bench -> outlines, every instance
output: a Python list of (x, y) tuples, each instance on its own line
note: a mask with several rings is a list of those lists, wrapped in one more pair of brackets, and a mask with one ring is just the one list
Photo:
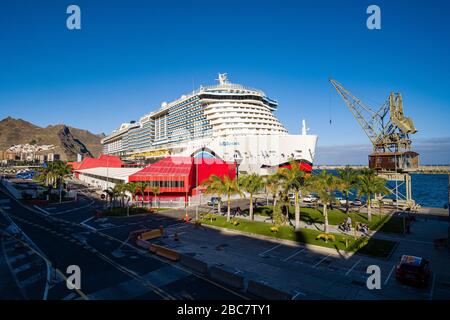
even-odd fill
[(180, 259), (180, 253), (177, 251), (166, 247), (153, 244), (149, 246), (149, 251), (163, 257), (168, 259), (172, 261), (179, 261)]
[(160, 229), (154, 229), (146, 232), (144, 232), (142, 233), (137, 236), (137, 239), (142, 240), (149, 240), (157, 238), (163, 235)]

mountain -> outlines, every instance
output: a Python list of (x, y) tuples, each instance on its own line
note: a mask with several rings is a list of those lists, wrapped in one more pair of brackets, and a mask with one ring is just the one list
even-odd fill
[(53, 125), (42, 128), (24, 120), (8, 117), (0, 121), (0, 150), (5, 150), (13, 145), (22, 144), (36, 144), (41, 145), (50, 144), (55, 145), (60, 153), (63, 160), (76, 160), (77, 153), (85, 156), (99, 156), (102, 151), (101, 140), (105, 135), (97, 135), (85, 130), (70, 127), (63, 124)]

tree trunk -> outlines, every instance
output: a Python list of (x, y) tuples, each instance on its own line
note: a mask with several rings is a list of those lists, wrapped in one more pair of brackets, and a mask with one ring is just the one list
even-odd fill
[(286, 211), (286, 222), (287, 224), (291, 224), (289, 213), (289, 205), (285, 205)]
[(367, 201), (367, 208), (368, 220), (370, 223), (371, 219), (371, 207), (370, 194)]
[(250, 219), (253, 220), (254, 220), (253, 211), (253, 196), (254, 195), (250, 194), (250, 200), (249, 209)]
[(348, 214), (349, 210), (349, 196), (347, 191), (346, 193), (346, 214)]
[(327, 208), (327, 204), (325, 204), (327, 203), (323, 204), (324, 223), (324, 232), (327, 233), (328, 233), (328, 217)]
[(295, 229), (297, 232), (300, 228), (300, 209), (299, 200), (298, 191), (295, 195)]
[(231, 202), (230, 195), (228, 195), (227, 204), (228, 205), (227, 212), (227, 222), (230, 222), (230, 209), (231, 211), (230, 205), (231, 207)]

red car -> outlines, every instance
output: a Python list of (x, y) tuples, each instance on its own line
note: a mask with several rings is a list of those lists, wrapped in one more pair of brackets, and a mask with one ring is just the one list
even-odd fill
[(408, 283), (424, 287), (428, 286), (428, 284), (431, 272), (428, 260), (420, 257), (405, 255), (403, 255), (400, 260), (400, 261), (396, 267), (396, 279), (401, 282)]

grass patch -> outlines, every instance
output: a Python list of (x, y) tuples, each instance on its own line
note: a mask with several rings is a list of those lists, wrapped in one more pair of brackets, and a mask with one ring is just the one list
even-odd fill
[(393, 248), (397, 242), (375, 239), (371, 239), (367, 241), (359, 239), (356, 240), (351, 236), (340, 234), (332, 234), (334, 237), (334, 241), (330, 240), (325, 241), (320, 235), (324, 235), (322, 231), (307, 229), (302, 229), (297, 232), (290, 226), (280, 226), (275, 229), (273, 224), (257, 221), (252, 221), (245, 219), (234, 218), (233, 221), (239, 224), (227, 222), (225, 216), (214, 215), (214, 217), (208, 216), (201, 222), (204, 224), (261, 235), (268, 236), (275, 238), (290, 240), (302, 243), (337, 249), (353, 252), (360, 252), (367, 255), (371, 255), (379, 257), (387, 257), (390, 252), (389, 248)]
[[(344, 211), (335, 209), (331, 210), (327, 210), (328, 214), (328, 220), (330, 225), (341, 225), (349, 215), (353, 223), (357, 222), (369, 225), (370, 230), (375, 230), (383, 232), (396, 233), (403, 233), (403, 222), (401, 218), (388, 216), (389, 215), (381, 216), (376, 213), (372, 213), (372, 218), (370, 224), (368, 221), (367, 213), (355, 212), (350, 211), (348, 215)], [(301, 207), (300, 220), (309, 223), (324, 223), (324, 219), (321, 208), (318, 209)], [(270, 217), (272, 216), (273, 208), (272, 206), (260, 206), (254, 209), (254, 214)], [(295, 218), (295, 208), (291, 206), (289, 209), (290, 218)], [(246, 214), (248, 214), (248, 209), (242, 211)]]

